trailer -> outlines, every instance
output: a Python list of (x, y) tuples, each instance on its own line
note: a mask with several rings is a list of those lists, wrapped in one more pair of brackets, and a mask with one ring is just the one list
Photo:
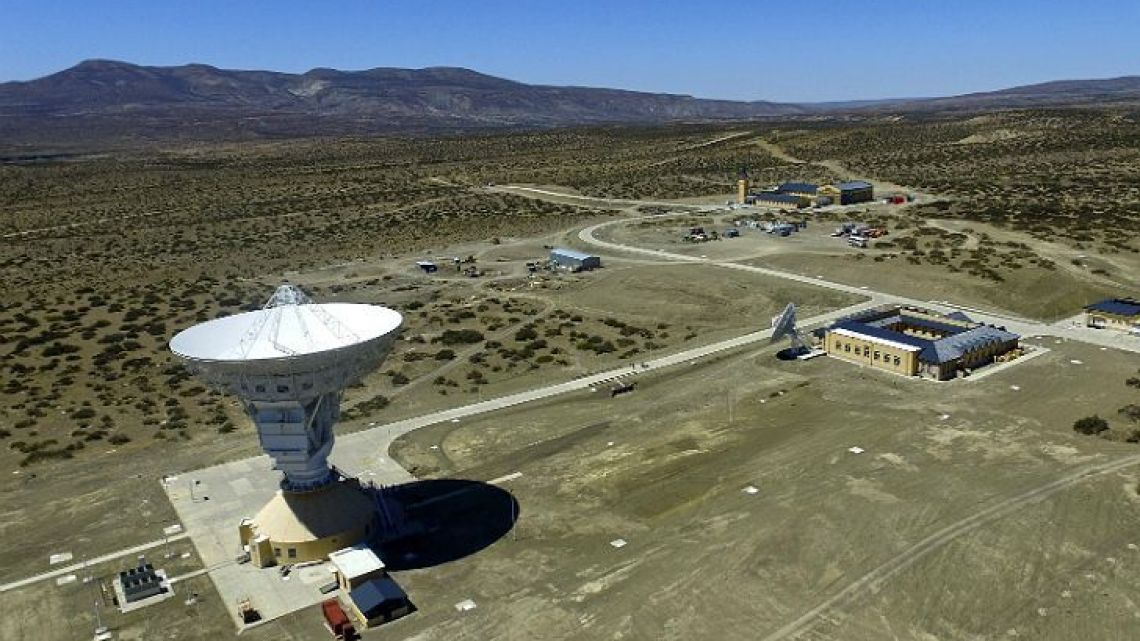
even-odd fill
[(354, 638), (355, 634), (355, 629), (348, 617), (339, 603), (337, 599), (329, 599), (321, 603), (322, 613), (324, 617), (326, 627), (335, 638), (343, 640)]
[(611, 398), (624, 394), (632, 392), (636, 389), (636, 381), (631, 381), (629, 382), (619, 382), (611, 386), (610, 393)]

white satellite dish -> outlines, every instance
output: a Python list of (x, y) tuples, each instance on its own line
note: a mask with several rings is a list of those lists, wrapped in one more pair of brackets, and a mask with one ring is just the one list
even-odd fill
[(796, 308), (794, 303), (789, 303), (781, 313), (772, 319), (772, 334), (770, 338), (770, 343), (774, 343), (787, 336), (791, 341), (790, 353), (796, 355), (809, 351), (806, 343), (796, 328)]
[(341, 391), (381, 364), (392, 347), (403, 320), (398, 312), (381, 306), (342, 303), (316, 304), (295, 286), (281, 285), (263, 309), (210, 320), (175, 334), (169, 347), (199, 379), (239, 397), (258, 430), (262, 447), (285, 475), (283, 488), (303, 491), (330, 483), (334, 478), (326, 460), (333, 443), (332, 427), (339, 416)]

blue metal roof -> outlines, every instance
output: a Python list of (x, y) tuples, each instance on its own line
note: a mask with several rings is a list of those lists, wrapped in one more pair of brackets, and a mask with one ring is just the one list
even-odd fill
[(1018, 339), (1019, 335), (994, 327), (983, 325), (970, 330), (933, 341), (919, 353), (919, 360), (927, 363), (941, 364), (959, 359), (968, 352), (990, 345)]
[(596, 256), (579, 251), (567, 248), (556, 248), (551, 251), (551, 256), (557, 256), (579, 261), (597, 257)]
[(383, 577), (366, 581), (350, 591), (349, 596), (361, 611), (367, 615), (371, 613), (379, 606), (388, 601), (407, 601), (407, 596), (403, 589), (390, 577)]
[(797, 182), (787, 182), (777, 186), (777, 191), (782, 192), (816, 193), (818, 189), (818, 185), (809, 183)]
[(1099, 311), (1111, 314), (1125, 316), (1140, 316), (1140, 301), (1129, 299), (1107, 299), (1086, 306), (1085, 309), (1091, 311)]
[(761, 192), (754, 194), (757, 200), (786, 203), (791, 204), (798, 204), (800, 201), (799, 197), (785, 194), (768, 192)]
[(873, 187), (871, 183), (864, 181), (849, 181), (845, 182), (837, 183), (836, 187), (842, 191), (852, 190), (867, 189)]

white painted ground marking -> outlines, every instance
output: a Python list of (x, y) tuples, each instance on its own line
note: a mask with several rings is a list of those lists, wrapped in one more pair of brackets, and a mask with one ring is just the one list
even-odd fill
[(619, 549), (627, 545), (627, 541), (621, 538), (619, 538), (610, 542), (611, 546)]
[(181, 524), (174, 524), (163, 528), (163, 533), (167, 535), (171, 535), (176, 534), (182, 531), (182, 527)]
[(457, 611), (464, 612), (472, 610), (476, 608), (476, 605), (474, 601), (470, 599), (466, 599), (458, 603), (454, 606)]
[(758, 493), (759, 489), (754, 486), (750, 485), (745, 487), (742, 491), (747, 494), (754, 495)]
[(1010, 385), (1010, 389), (1014, 391), (1018, 391), (1021, 389), (1020, 386), (1016, 385)]
[(1071, 358), (1070, 363), (1074, 365), (1082, 365), (1083, 361), (1076, 359), (1072, 359)]
[(848, 451), (853, 454), (860, 454), (866, 451), (862, 448), (857, 446), (853, 446), (853, 447), (848, 448)]
[(452, 418), (450, 422), (452, 423), (456, 423), (460, 422), (460, 419), (458, 418)]
[(49, 565), (53, 565), (71, 560), (73, 558), (73, 554), (70, 552), (64, 552), (62, 553), (57, 553), (49, 555)]
[(505, 475), (488, 481), (489, 484), (496, 485), (522, 477), (522, 472), (517, 471), (510, 474)]
[(70, 574), (57, 578), (56, 581), (57, 586), (60, 586), (68, 584), (73, 583), (77, 580), (77, 576), (74, 574)]

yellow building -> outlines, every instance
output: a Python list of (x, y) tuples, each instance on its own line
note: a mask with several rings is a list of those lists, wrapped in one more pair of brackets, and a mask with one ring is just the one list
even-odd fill
[(912, 307), (888, 306), (860, 313), (836, 322), (825, 331), (824, 348), (828, 355), (844, 360), (906, 376), (919, 375), (942, 380), (969, 373), (973, 369), (994, 362), (998, 357), (1018, 348), (1018, 336), (1001, 328), (974, 322), (963, 314), (942, 315), (928, 310)]
[(340, 480), (308, 492), (280, 491), (251, 519), (244, 519), (238, 527), (242, 544), (250, 547), (251, 563), (259, 567), (324, 560), (330, 553), (363, 540), (373, 534), (376, 526), (376, 512), (371, 500), (355, 483)]
[(1086, 316), (1086, 325), (1090, 327), (1108, 329), (1126, 332), (1135, 332), (1140, 333), (1140, 301), (1127, 298), (1121, 299), (1109, 299), (1085, 306)]
[(917, 346), (859, 332), (843, 328), (837, 328), (827, 332), (825, 336), (825, 350), (828, 354), (842, 359), (908, 376), (917, 375), (919, 370), (918, 354), (922, 348)]
[(745, 204), (748, 198), (750, 185), (749, 180), (745, 177), (741, 177), (737, 183), (737, 204)]

